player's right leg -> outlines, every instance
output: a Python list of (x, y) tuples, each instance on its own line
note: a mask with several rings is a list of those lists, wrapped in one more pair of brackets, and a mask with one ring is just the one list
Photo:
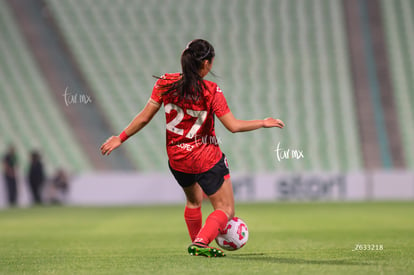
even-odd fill
[(223, 184), (217, 192), (212, 195), (209, 196), (209, 199), (214, 209), (223, 211), (227, 216), (228, 220), (230, 220), (234, 217), (235, 213), (234, 196), (231, 178), (228, 178), (224, 180)]
[[(188, 247), (188, 251), (190, 255), (198, 256), (215, 257), (221, 257), (225, 256), (224, 252), (221, 250), (207, 245), (202, 243), (198, 243), (195, 239), (199, 232), (201, 228), (202, 223), (201, 206), (203, 198), (203, 192), (200, 186), (196, 183), (188, 187), (183, 188), (186, 195), (187, 201), (184, 215), (185, 219), (188, 229), (190, 235), (193, 243)], [(211, 219), (210, 215), (207, 220)], [(208, 223), (208, 221), (205, 222)]]
[(217, 236), (220, 231), (223, 230), (229, 220), (234, 217), (234, 198), (231, 180), (230, 178), (227, 178), (216, 192), (209, 196), (210, 202), (212, 203), (214, 210), (207, 218), (205, 224), (200, 231), (197, 236), (195, 240), (196, 243), (201, 243), (205, 245), (209, 245)]
[(197, 235), (195, 240), (188, 250), (191, 255), (197, 255), (193, 252), (202, 252), (201, 255), (208, 256), (217, 256), (215, 257), (225, 256), (223, 252), (219, 249), (208, 246), (217, 236), (221, 230), (223, 230), (227, 224), (228, 220), (234, 216), (234, 199), (233, 190), (226, 158), (223, 153), (221, 160), (210, 170), (198, 176), (199, 184), (203, 190), (208, 196), (213, 206), (214, 210), (207, 218), (205, 224)]
[(230, 178), (228, 178), (223, 183), (219, 190), (209, 197), (215, 211), (212, 212), (208, 217), (205, 224), (197, 235), (195, 241), (188, 248), (189, 255), (213, 257), (222, 257), (226, 255), (222, 250), (214, 247), (210, 247), (209, 245), (217, 236), (220, 230), (222, 230), (226, 225), (229, 219), (233, 218), (234, 214), (234, 199), (232, 186)]

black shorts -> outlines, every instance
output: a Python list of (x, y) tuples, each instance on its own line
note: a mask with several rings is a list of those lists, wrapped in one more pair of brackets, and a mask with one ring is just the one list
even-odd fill
[(169, 165), (170, 170), (181, 187), (185, 188), (190, 186), (197, 182), (201, 187), (205, 194), (209, 196), (217, 192), (222, 185), (225, 179), (230, 177), (226, 156), (223, 154), (221, 159), (209, 170), (205, 172), (198, 174), (194, 174), (186, 173), (175, 170)]

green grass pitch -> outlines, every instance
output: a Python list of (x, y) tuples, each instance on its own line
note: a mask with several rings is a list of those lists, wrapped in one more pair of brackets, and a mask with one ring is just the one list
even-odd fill
[[(368, 202), (364, 203), (300, 203), (236, 204), (236, 215), (242, 217), (249, 226), (249, 243), (239, 251), (227, 253), (227, 258), (210, 258), (189, 256), (186, 251), (189, 241), (183, 217), (183, 206), (113, 207), (92, 208), (86, 207), (38, 207), (23, 209), (0, 210), (0, 274), (275, 274), (414, 274), (414, 202)], [(203, 208), (204, 220), (212, 208), (207, 203)]]

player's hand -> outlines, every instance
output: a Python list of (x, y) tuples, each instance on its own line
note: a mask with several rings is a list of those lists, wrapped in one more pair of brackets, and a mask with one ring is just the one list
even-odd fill
[(112, 136), (105, 141), (100, 148), (102, 155), (109, 155), (111, 152), (122, 144), (120, 137), (116, 136)]
[(275, 127), (283, 128), (285, 126), (282, 120), (278, 119), (270, 118), (265, 118), (264, 121), (264, 126), (262, 127), (266, 128)]

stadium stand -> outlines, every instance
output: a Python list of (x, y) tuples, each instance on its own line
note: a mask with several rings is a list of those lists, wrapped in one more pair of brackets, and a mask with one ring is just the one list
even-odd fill
[(382, 0), (383, 11), (383, 15), (385, 19), (385, 25), (387, 36), (388, 49), (395, 95), (399, 118), (400, 127), (402, 132), (402, 142), (404, 143), (406, 163), (407, 168), (414, 169), (414, 157), (412, 153), (414, 150), (414, 62), (414, 54), (412, 50), (412, 46), (414, 42), (414, 3), (411, 1), (398, 0), (394, 1), (388, 1)]
[[(260, 118), (271, 115), (282, 118), (288, 126), (283, 131), (263, 130), (238, 136), (228, 133), (219, 125), (217, 133), (221, 140), (223, 150), (229, 157), (233, 171), (291, 171), (310, 170), (343, 171), (358, 170), (362, 168), (356, 121), (345, 39), (341, 0), (295, 1), (256, 1), (250, 0), (234, 1), (191, 1), (187, 0), (171, 1), (68, 1), (46, 0), (65, 37), (108, 117), (114, 129), (121, 130), (148, 100), (155, 79), (150, 76), (179, 70), (179, 54), (190, 39), (201, 37), (211, 41), (216, 49), (215, 71), (218, 77), (209, 77), (221, 86), (235, 115), (241, 119)], [(164, 117), (159, 114), (151, 125), (137, 137), (128, 141), (128, 151), (141, 171), (163, 171), (167, 169), (164, 147)], [(296, 149), (304, 151), (304, 159), (300, 161), (278, 161), (275, 150), (279, 142), (283, 149)], [(203, 17), (203, 23), (199, 22), (198, 17)]]
[(29, 50), (20, 32), (9, 8), (3, 0), (0, 4), (0, 83), (0, 129), (1, 133), (0, 148), (5, 148), (8, 144), (12, 143), (16, 146), (21, 166), (27, 168), (29, 152), (34, 149), (38, 149), (43, 155), (47, 170), (53, 172), (60, 167), (64, 168), (71, 172), (80, 172), (89, 170), (91, 166), (74, 140), (69, 126), (51, 98), (50, 93), (35, 65)]

